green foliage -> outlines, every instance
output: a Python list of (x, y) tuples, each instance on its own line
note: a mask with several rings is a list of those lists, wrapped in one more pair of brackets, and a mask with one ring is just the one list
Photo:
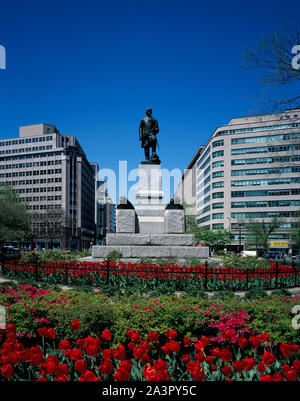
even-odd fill
[(270, 262), (264, 259), (258, 259), (254, 257), (242, 257), (238, 255), (233, 254), (229, 254), (224, 256), (220, 256), (224, 261), (224, 267), (229, 267), (245, 269), (247, 268), (249, 269), (266, 268), (266, 269), (270, 267)]
[(38, 259), (38, 263), (43, 263), (56, 262), (63, 261), (68, 262), (76, 260), (75, 256), (71, 251), (67, 250), (52, 250), (50, 249), (48, 250), (36, 252), (29, 252), (25, 254), (23, 254), (21, 258), (20, 263), (24, 265), (27, 264), (34, 264), (36, 260), (36, 258)]
[(74, 259), (83, 258), (87, 257), (92, 256), (92, 253), (90, 249), (86, 250), (78, 251), (73, 251), (72, 254)]
[[(68, 291), (67, 296), (72, 296), (72, 301), (71, 306), (67, 305), (66, 307), (61, 303), (59, 308), (49, 310), (48, 318), (51, 324), (56, 329), (57, 337), (62, 339), (67, 338), (73, 340), (79, 337), (94, 336), (98, 336), (105, 329), (109, 329), (114, 323), (116, 319), (116, 313), (112, 310), (107, 302), (107, 298), (102, 295), (94, 294), (89, 294), (82, 292)], [(81, 326), (79, 331), (73, 331), (71, 327), (71, 322), (74, 320), (79, 320)]]
[(148, 265), (148, 264), (160, 266), (167, 265), (174, 265), (178, 264), (178, 258), (174, 257), (157, 258), (145, 257), (141, 257), (137, 262), (138, 265), (142, 265), (143, 264)]
[(291, 295), (287, 289), (281, 288), (283, 289), (276, 289), (271, 292), (273, 294), (271, 295), (276, 295), (284, 297), (290, 297)]
[(267, 296), (267, 292), (261, 288), (255, 288), (251, 289), (245, 293), (245, 297), (250, 300), (257, 299), (259, 299)]
[[(269, 332), (271, 336), (271, 341), (282, 342), (297, 341), (298, 333), (291, 327), (291, 321), (294, 316), (291, 311), (298, 301), (294, 299), (287, 300), (279, 295), (260, 298), (259, 300), (234, 298), (233, 293), (221, 292), (212, 298), (207, 299), (207, 295), (203, 292), (193, 295), (183, 291), (179, 297), (174, 295), (142, 296), (139, 292), (127, 293), (122, 294), (120, 290), (109, 298), (101, 293), (88, 293), (72, 290), (56, 292), (52, 291), (32, 297), (33, 286), (28, 292), (23, 288), (18, 290), (17, 294), (8, 293), (0, 286), (0, 305), (9, 305), (10, 315), (8, 322), (17, 324), (17, 331), (24, 335), (35, 333), (38, 327), (48, 326), (55, 327), (57, 335), (57, 341), (64, 338), (74, 340), (79, 337), (92, 336), (97, 336), (106, 328), (112, 331), (114, 345), (127, 340), (126, 333), (128, 329), (135, 329), (142, 335), (147, 335), (149, 331), (157, 331), (162, 335), (168, 328), (176, 328), (181, 336), (199, 337), (203, 335), (216, 336), (216, 329), (209, 324), (217, 321), (225, 314), (231, 314), (243, 310), (249, 317), (242, 325), (255, 333)], [(71, 329), (72, 320), (79, 320), (81, 328), (78, 332)], [(39, 323), (37, 319), (46, 318), (48, 323)]]
[(31, 240), (30, 221), (30, 215), (27, 210), (26, 204), (22, 202), (17, 191), (11, 186), (7, 184), (0, 183), (0, 243), (2, 243), (24, 239)]
[(268, 247), (268, 243), (270, 235), (280, 227), (280, 221), (275, 216), (271, 222), (257, 221), (253, 221), (248, 224), (248, 231), (246, 239), (246, 245), (245, 243), (247, 249), (255, 249), (257, 252), (260, 248), (267, 253)]
[(107, 260), (108, 259), (113, 262), (115, 262), (119, 261), (122, 257), (122, 253), (116, 250), (112, 250), (107, 256)]
[(187, 257), (185, 258), (185, 262), (187, 266), (202, 266), (205, 262), (205, 261), (193, 256), (189, 257)]
[(0, 288), (5, 287), (9, 287), (15, 289), (17, 288), (17, 284), (15, 282), (11, 281), (3, 281), (5, 282), (0, 282)]
[(196, 220), (194, 216), (190, 216), (189, 224), (187, 228), (187, 232), (195, 235), (196, 244), (203, 243), (208, 246), (212, 249), (217, 249), (226, 246), (232, 242), (232, 236), (231, 232), (225, 229), (223, 230), (220, 229), (212, 231), (197, 225)]
[(235, 296), (234, 292), (232, 291), (218, 291), (213, 294), (211, 298), (214, 299), (223, 300), (227, 300), (229, 298), (234, 298)]

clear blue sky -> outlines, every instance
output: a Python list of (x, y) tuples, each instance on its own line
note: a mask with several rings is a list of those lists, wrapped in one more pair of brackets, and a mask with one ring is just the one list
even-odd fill
[(233, 1), (167, 0), (110, 1), (26, 0), (1, 1), (0, 16), (0, 44), (7, 48), (7, 70), (0, 70), (0, 139), (18, 137), (18, 126), (43, 122), (54, 124), (63, 133), (77, 136), (90, 161), (98, 161), (100, 168), (117, 169), (119, 160), (128, 160), (129, 169), (136, 168), (144, 156), (138, 140), (138, 121), (144, 117), (145, 108), (151, 106), (160, 126), (159, 143), (162, 166), (169, 169), (186, 167), (200, 144), (204, 144), (216, 127), (227, 123), (233, 117), (243, 116), (257, 111), (257, 102), (254, 96), (261, 88), (257, 83), (257, 72), (240, 70), (240, 65), (245, 46), (255, 44), (262, 34), (275, 30), (300, 11), (300, 0), (276, 0), (264, 2), (260, 0)]

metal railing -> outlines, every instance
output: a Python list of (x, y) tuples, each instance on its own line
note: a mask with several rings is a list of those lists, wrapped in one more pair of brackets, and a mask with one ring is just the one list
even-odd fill
[(223, 289), (245, 290), (258, 287), (266, 289), (291, 288), (300, 286), (300, 271), (292, 262), (292, 266), (281, 266), (277, 260), (270, 268), (249, 268), (211, 267), (207, 262), (202, 266), (188, 266), (166, 265), (162, 266), (156, 265), (142, 265), (111, 262), (107, 260), (101, 263), (77, 262), (63, 262), (41, 263), (36, 262), (33, 264), (21, 265), (17, 262), (7, 262), (2, 260), (1, 269), (3, 277), (18, 278), (25, 278), (50, 284), (79, 285), (107, 286), (116, 285), (121, 282), (123, 286), (130, 285), (140, 279), (148, 280), (148, 286), (156, 287), (161, 283), (167, 281), (175, 282), (177, 288), (182, 289), (192, 284), (201, 289), (211, 291)]

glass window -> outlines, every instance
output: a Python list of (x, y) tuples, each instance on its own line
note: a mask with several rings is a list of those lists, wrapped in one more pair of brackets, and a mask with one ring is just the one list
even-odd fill
[(224, 219), (224, 213), (213, 213), (212, 215), (212, 219)]
[(212, 185), (213, 190), (215, 188), (220, 188), (224, 187), (224, 182), (222, 181), (218, 182), (214, 182)]
[(222, 161), (217, 161), (212, 163), (212, 168), (223, 167), (224, 165), (224, 160), (220, 160)]
[(223, 157), (224, 155), (224, 151), (223, 150), (221, 151), (217, 151), (212, 153), (212, 157), (214, 158), (219, 157)]
[(224, 171), (217, 171), (219, 172), (214, 172), (212, 175), (213, 178), (224, 177)]

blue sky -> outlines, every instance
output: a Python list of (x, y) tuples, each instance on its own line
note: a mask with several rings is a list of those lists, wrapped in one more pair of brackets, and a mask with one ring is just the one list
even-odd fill
[(185, 168), (200, 144), (204, 144), (216, 127), (228, 123), (231, 118), (247, 115), (260, 110), (255, 94), (262, 88), (257, 84), (257, 71), (242, 71), (240, 67), (245, 47), (256, 43), (262, 34), (278, 29), (281, 23), (287, 22), (300, 11), (300, 1), (285, 0), (261, 1), (220, 1), (208, 2), (199, 0), (105, 1), (32, 0), (2, 2), (0, 9), (0, 44), (5, 46), (7, 53), (7, 70), (0, 70), (0, 139), (18, 137), (18, 126), (43, 122), (55, 124), (62, 133), (77, 136), (90, 161), (97, 161), (100, 167), (118, 170), (118, 160), (128, 160), (128, 170), (135, 168), (144, 156), (138, 140), (138, 121), (144, 117), (146, 107), (151, 106), (160, 126), (159, 140), (160, 146), (159, 154), (164, 168)]

